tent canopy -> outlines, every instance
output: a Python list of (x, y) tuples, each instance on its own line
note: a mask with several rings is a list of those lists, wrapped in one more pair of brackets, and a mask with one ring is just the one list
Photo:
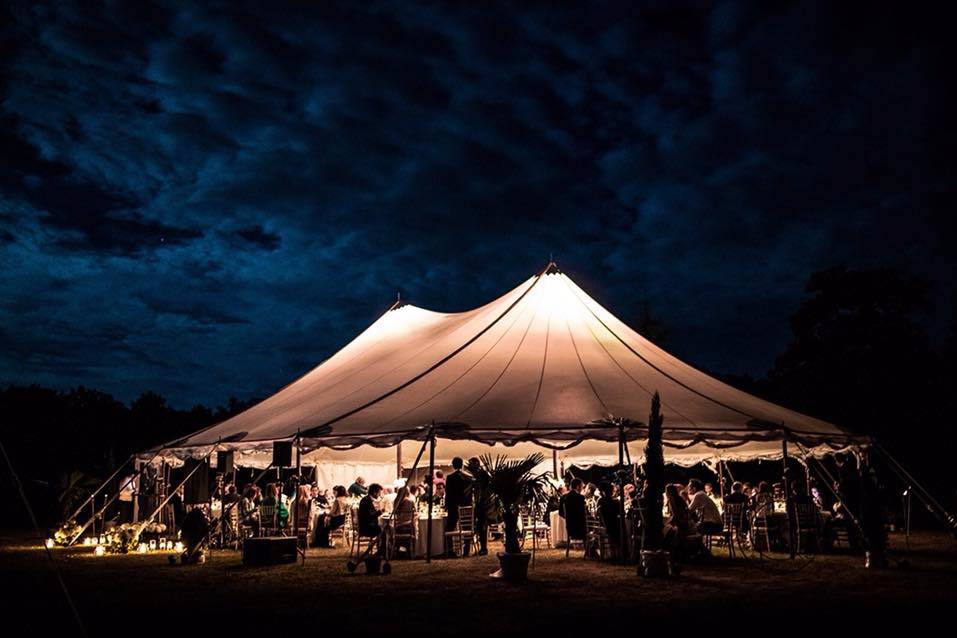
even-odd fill
[(553, 265), (487, 305), (466, 312), (440, 313), (408, 305), (389, 310), (336, 354), (262, 402), (225, 421), (164, 446), (165, 453), (178, 456), (203, 453), (213, 444), (246, 452), (269, 449), (273, 441), (298, 437), (303, 450), (316, 458), (363, 446), (349, 458), (376, 456), (369, 450), (425, 439), (432, 423), (438, 436), (480, 451), (526, 443), (558, 449), (591, 448), (615, 454), (621, 425), (630, 441), (643, 439), (652, 393), (660, 391), (668, 457), (770, 458), (780, 454), (780, 441), (786, 439), (818, 452), (867, 442), (832, 424), (792, 411), (735, 389), (678, 360), (625, 325)]

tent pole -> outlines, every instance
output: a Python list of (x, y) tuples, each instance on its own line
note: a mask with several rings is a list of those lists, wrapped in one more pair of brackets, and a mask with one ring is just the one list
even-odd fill
[(401, 449), (402, 442), (400, 441), (396, 447), (396, 479), (402, 479), (402, 447)]
[(143, 526), (150, 522), (168, 502), (172, 497), (192, 476), (199, 468), (204, 463), (208, 460), (211, 454), (216, 450), (220, 443), (213, 445), (210, 450), (201, 460), (172, 491), (171, 490), (164, 499), (143, 522)]
[(96, 517), (104, 514), (108, 506), (117, 498), (119, 494), (125, 487), (138, 478), (150, 463), (158, 455), (158, 451), (150, 460), (139, 469), (138, 473), (131, 477), (118, 488), (117, 493), (108, 498), (104, 494), (104, 505), (97, 511), (94, 499), (90, 501), (91, 509), (92, 513), (90, 518), (73, 537), (66, 545), (71, 547), (82, 535), (91, 524), (93, 525), (93, 531), (96, 535), (96, 525), (95, 521)]
[(558, 468), (558, 459), (557, 450), (553, 449), (552, 452), (553, 470), (553, 474), (556, 481), (560, 479)]
[[(132, 513), (132, 523), (138, 523), (139, 507), (139, 489), (142, 481), (138, 478), (133, 481)], [(139, 477), (141, 467), (139, 459), (134, 458), (133, 465), (135, 471), (134, 474)]]
[(306, 542), (300, 551), (298, 547), (299, 531), (299, 519), (301, 487), (302, 483), (301, 468), (301, 431), (297, 428), (296, 440), (296, 474), (297, 478), (296, 487), (296, 494), (294, 504), (294, 524), (293, 526), (294, 536), (297, 540), (297, 552), (301, 553), (304, 565), (305, 559)]
[(719, 496), (723, 499), (725, 495), (724, 482), (724, 468), (723, 470), (724, 461), (719, 458), (717, 462), (717, 466), (719, 483)]
[(426, 562), (431, 564), (432, 554), (433, 520), (432, 521), (433, 505), (434, 483), (435, 459), (435, 425), (433, 420), (432, 425), (429, 431), (429, 457), (428, 502), (427, 543)]
[(788, 463), (789, 459), (786, 433), (782, 441), (783, 486), (784, 488), (785, 506), (788, 522), (788, 532), (789, 554), (791, 559), (794, 559), (796, 555), (796, 542), (795, 531), (796, 519), (790, 487), (790, 475)]
[(120, 464), (110, 476), (102, 482), (98, 488), (92, 492), (90, 496), (80, 504), (72, 514), (65, 520), (70, 520), (75, 519), (86, 506), (88, 504), (95, 499), (98, 494), (109, 482), (113, 480), (128, 463), (135, 458), (135, 455), (131, 455), (121, 464)]
[(618, 477), (619, 493), (619, 547), (617, 548), (620, 554), (620, 559), (622, 563), (627, 563), (627, 558), (625, 549), (628, 545), (626, 542), (627, 528), (625, 520), (624, 469), (625, 433), (625, 428), (624, 423), (619, 423), (619, 468), (617, 473)]

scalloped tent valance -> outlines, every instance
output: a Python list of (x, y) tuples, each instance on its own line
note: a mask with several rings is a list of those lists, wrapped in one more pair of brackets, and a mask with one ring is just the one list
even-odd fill
[(604, 457), (615, 454), (620, 423), (625, 424), (629, 440), (641, 440), (652, 393), (660, 391), (665, 422), (666, 457), (679, 464), (711, 458), (743, 459), (780, 457), (780, 441), (785, 438), (816, 454), (868, 442), (836, 426), (782, 407), (737, 390), (680, 361), (638, 334), (605, 309), (553, 265), (485, 306), (461, 313), (439, 313), (408, 305), (392, 308), (340, 351), (269, 398), (237, 416), (162, 447), (164, 455), (181, 456), (204, 453), (212, 444), (253, 454), (275, 441), (299, 436), (308, 459), (340, 454), (355, 459), (382, 455), (378, 449), (425, 438), (429, 424), (437, 424), (440, 438), (455, 441), (438, 446), (460, 450), (462, 455), (501, 447), (529, 444), (562, 450), (562, 457)]

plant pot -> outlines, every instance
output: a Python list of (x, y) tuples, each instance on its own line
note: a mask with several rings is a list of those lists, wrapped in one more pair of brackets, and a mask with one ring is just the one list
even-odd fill
[(639, 566), (639, 574), (648, 577), (664, 577), (672, 574), (672, 569), (669, 552), (665, 550), (644, 550), (640, 551), (641, 559)]
[(382, 558), (377, 556), (371, 556), (364, 559), (364, 561), (366, 568), (366, 573), (370, 575), (376, 575), (380, 573), (382, 564)]
[(493, 575), (510, 582), (522, 582), (527, 579), (528, 567), (531, 556), (531, 554), (526, 552), (513, 553), (501, 552), (497, 554), (500, 564), (500, 571)]

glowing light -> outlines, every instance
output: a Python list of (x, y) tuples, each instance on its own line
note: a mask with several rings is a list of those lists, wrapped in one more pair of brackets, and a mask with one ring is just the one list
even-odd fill
[(97, 545), (94, 550), (94, 555), (99, 556), (103, 556), (105, 553), (105, 547), (101, 545)]
[(149, 549), (154, 551), (157, 547), (157, 542), (155, 539), (151, 539), (150, 541), (149, 539)]
[(45, 540), (45, 547), (49, 549), (49, 548), (53, 548), (55, 544), (55, 541), (51, 538), (49, 538)]
[(173, 548), (175, 552), (180, 552), (180, 553), (184, 551), (184, 546), (182, 542), (176, 542)]
[(140, 543), (138, 547), (138, 552), (141, 553), (145, 553), (148, 551), (148, 547), (146, 543)]
[(392, 486), (396, 489), (400, 489), (406, 486), (407, 480), (406, 478), (398, 478), (393, 481), (393, 482)]
[(89, 537), (85, 537), (83, 540), (83, 545), (85, 546), (89, 546), (93, 544), (94, 544), (93, 539)]

